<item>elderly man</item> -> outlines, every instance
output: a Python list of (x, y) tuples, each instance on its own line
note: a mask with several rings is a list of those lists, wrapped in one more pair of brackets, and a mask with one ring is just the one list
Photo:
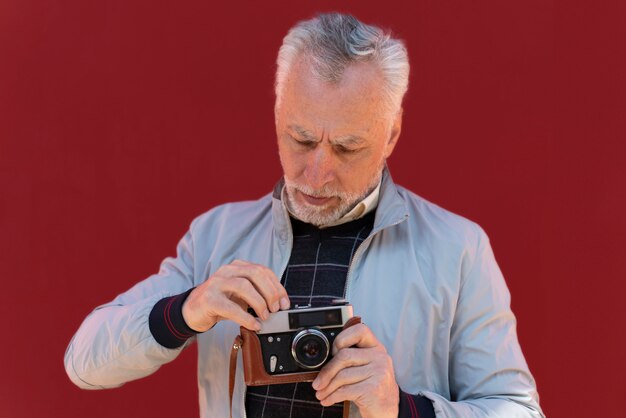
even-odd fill
[[(85, 389), (110, 388), (149, 375), (174, 358), (194, 339), (199, 343), (198, 373), (201, 414), (206, 417), (336, 417), (346, 414), (365, 417), (542, 417), (535, 385), (516, 338), (515, 319), (509, 307), (509, 294), (486, 237), (480, 227), (429, 202), (393, 183), (385, 164), (400, 137), (403, 98), (408, 86), (409, 62), (402, 42), (348, 15), (328, 14), (295, 25), (284, 39), (277, 61), (275, 118), (278, 146), (284, 177), (270, 194), (257, 201), (222, 205), (196, 218), (178, 246), (177, 257), (164, 260), (160, 271), (90, 314), (71, 342), (65, 356), (66, 371), (74, 383)], [(323, 306), (338, 298), (346, 298), (364, 321), (339, 333), (332, 346), (333, 356), (313, 382), (246, 387), (240, 367), (235, 374), (233, 399), (228, 395), (229, 355), (240, 325), (254, 331), (272, 314), (296, 304)]]

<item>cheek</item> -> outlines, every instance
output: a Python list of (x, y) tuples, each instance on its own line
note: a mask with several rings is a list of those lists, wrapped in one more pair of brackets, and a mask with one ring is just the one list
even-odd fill
[(300, 175), (303, 170), (304, 166), (304, 158), (291, 150), (287, 147), (284, 146), (282, 147), (279, 146), (279, 154), (283, 170), (286, 175), (292, 179)]
[(377, 150), (368, 150), (348, 161), (344, 162), (341, 166), (343, 172), (347, 174), (352, 174), (353, 176), (357, 173), (364, 175), (375, 169), (379, 165), (380, 157)]
[(380, 153), (371, 152), (361, 158), (360, 158), (343, 165), (339, 176), (342, 183), (353, 191), (362, 191), (362, 189), (368, 185), (372, 178), (377, 173), (384, 158)]

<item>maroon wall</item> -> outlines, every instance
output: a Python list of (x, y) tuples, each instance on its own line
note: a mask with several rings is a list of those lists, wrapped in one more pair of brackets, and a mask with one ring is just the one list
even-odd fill
[[(273, 130), (272, 89), (275, 53), (288, 26), (316, 11), (338, 9), (332, 2), (246, 2), (66, 1), (0, 0), (0, 270), (3, 276), (0, 411), (3, 417), (197, 416), (194, 347), (153, 376), (112, 391), (86, 392), (73, 387), (65, 375), (61, 359), (68, 342), (87, 312), (157, 270), (161, 259), (171, 254), (192, 218), (220, 202), (254, 198), (268, 192), (280, 174)], [(626, 270), (626, 145), (626, 1), (395, 1), (380, 2), (344, 1), (336, 3), (364, 20), (393, 28), (407, 42), (413, 64), (402, 137), (390, 164), (395, 180), (433, 201), (480, 223), (488, 232), (512, 293), (521, 344), (537, 381), (545, 411), (552, 417), (583, 416), (616, 417), (623, 397), (624, 301)]]

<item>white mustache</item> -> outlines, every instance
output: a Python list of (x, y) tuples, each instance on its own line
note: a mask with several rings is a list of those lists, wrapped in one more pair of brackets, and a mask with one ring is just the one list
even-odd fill
[(296, 190), (304, 194), (317, 198), (328, 198), (337, 197), (343, 200), (349, 197), (349, 193), (342, 192), (331, 189), (333, 188), (326, 187), (316, 190), (304, 185), (296, 184), (288, 181), (287, 185)]

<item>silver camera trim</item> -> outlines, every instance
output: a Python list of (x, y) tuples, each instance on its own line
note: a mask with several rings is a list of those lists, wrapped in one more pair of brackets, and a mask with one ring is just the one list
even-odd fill
[[(315, 369), (322, 365), (328, 358), (330, 351), (330, 345), (328, 340), (326, 336), (320, 331), (314, 328), (308, 328), (299, 332), (295, 335), (291, 346), (291, 350), (292, 356), (294, 360), (300, 367), (308, 369)], [(299, 341), (307, 335), (315, 335), (319, 337), (324, 343), (326, 347), (326, 354), (321, 362), (317, 364), (312, 366), (301, 363), (298, 359), (296, 348)]]
[(348, 305), (330, 306), (311, 308), (307, 307), (290, 309), (288, 310), (275, 312), (270, 314), (268, 319), (264, 321), (261, 321), (261, 329), (255, 333), (259, 334), (280, 333), (297, 330), (299, 328), (290, 328), (289, 321), (289, 313), (299, 313), (319, 311), (323, 311), (331, 309), (341, 309), (341, 324), (337, 324), (324, 326), (320, 325), (315, 327), (322, 329), (327, 328), (343, 327), (348, 320), (353, 317), (353, 310), (352, 305)]

